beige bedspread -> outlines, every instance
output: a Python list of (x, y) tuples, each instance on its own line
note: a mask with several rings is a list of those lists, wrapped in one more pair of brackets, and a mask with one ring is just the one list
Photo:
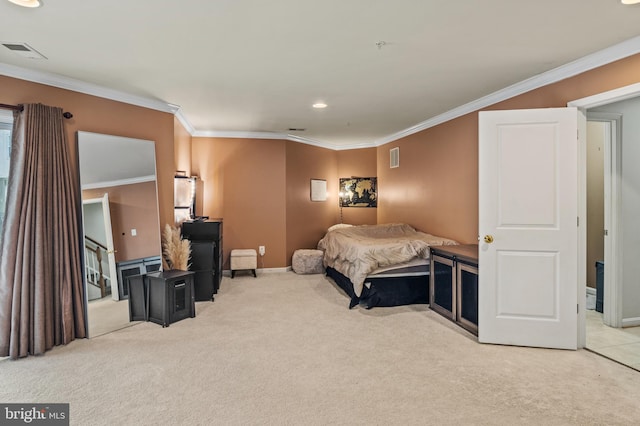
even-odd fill
[(453, 245), (458, 243), (453, 240), (435, 236), (418, 231), (406, 224), (385, 224), (383, 225), (366, 225), (341, 228), (330, 231), (319, 241), (317, 248), (324, 251), (324, 266), (333, 268), (350, 279), (354, 287), (355, 294), (360, 297), (366, 276), (377, 268), (408, 261), (416, 257), (428, 259), (429, 255), (429, 247), (433, 245)]

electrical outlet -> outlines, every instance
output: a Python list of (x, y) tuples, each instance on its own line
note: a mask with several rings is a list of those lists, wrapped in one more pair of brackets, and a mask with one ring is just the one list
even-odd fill
[(265, 246), (259, 246), (259, 252), (260, 256), (264, 256), (265, 254)]

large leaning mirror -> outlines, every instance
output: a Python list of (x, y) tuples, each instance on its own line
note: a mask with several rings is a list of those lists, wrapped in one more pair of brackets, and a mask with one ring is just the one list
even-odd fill
[(94, 337), (135, 324), (129, 321), (129, 311), (127, 277), (161, 269), (161, 249), (155, 161), (155, 143), (151, 141), (86, 132), (77, 132), (77, 139), (80, 181), (83, 211), (84, 258), (85, 271), (84, 276), (87, 313), (87, 331), (89, 337)]

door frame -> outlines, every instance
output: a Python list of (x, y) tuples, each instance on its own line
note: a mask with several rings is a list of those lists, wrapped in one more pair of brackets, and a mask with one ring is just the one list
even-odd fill
[[(622, 296), (620, 279), (621, 275), (621, 262), (618, 261), (621, 254), (619, 230), (620, 222), (619, 209), (616, 209), (616, 214), (610, 214), (611, 224), (610, 234), (611, 240), (611, 260), (613, 264), (605, 268), (605, 311), (608, 307), (609, 314), (621, 316)], [(567, 106), (579, 108), (586, 116), (588, 108), (593, 108), (629, 99), (640, 96), (640, 83), (633, 84), (568, 102)], [(578, 319), (578, 347), (584, 347), (586, 343), (586, 316), (582, 311)], [(584, 151), (584, 155), (579, 155), (580, 183), (580, 188), (586, 188), (586, 145), (579, 148)], [(581, 238), (577, 255), (582, 258), (579, 267), (585, 268), (586, 256), (586, 240)], [(619, 166), (620, 149), (616, 149), (616, 153), (612, 152), (612, 164)], [(620, 143), (621, 126), (617, 126), (616, 133), (616, 145)], [(615, 195), (619, 201), (619, 195), (620, 186), (618, 180), (615, 189)], [(582, 208), (586, 211), (586, 197), (581, 197)], [(607, 285), (607, 278), (614, 283), (616, 285)], [(577, 288), (584, 288), (587, 283), (583, 283)], [(616, 179), (612, 179), (610, 183), (613, 185)], [(608, 306), (606, 298), (610, 300)], [(611, 290), (611, 295), (606, 293)], [(581, 296), (586, 299), (586, 294)], [(587, 275), (583, 273), (579, 277)], [(613, 191), (610, 196), (614, 197)], [(606, 274), (609, 269), (609, 275)]]
[(604, 270), (604, 292), (603, 321), (605, 325), (618, 328), (622, 326), (622, 301), (623, 297), (622, 288), (622, 241), (620, 229), (621, 219), (621, 210), (620, 206), (621, 198), (621, 184), (619, 174), (621, 170), (621, 114), (601, 112), (588, 112), (587, 117), (588, 121), (600, 122), (605, 124), (604, 167), (604, 227), (605, 231), (604, 240), (604, 262), (607, 266)]

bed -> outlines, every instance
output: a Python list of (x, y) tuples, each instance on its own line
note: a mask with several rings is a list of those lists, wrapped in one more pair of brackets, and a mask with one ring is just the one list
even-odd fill
[(453, 245), (458, 243), (453, 240), (421, 232), (406, 224), (382, 224), (384, 225), (339, 226), (331, 227), (318, 244), (318, 249), (323, 250), (323, 262), (327, 273), (350, 298), (349, 308), (362, 305), (368, 309), (379, 306), (395, 306), (419, 303), (428, 303), (429, 257), (429, 247), (435, 245)]

